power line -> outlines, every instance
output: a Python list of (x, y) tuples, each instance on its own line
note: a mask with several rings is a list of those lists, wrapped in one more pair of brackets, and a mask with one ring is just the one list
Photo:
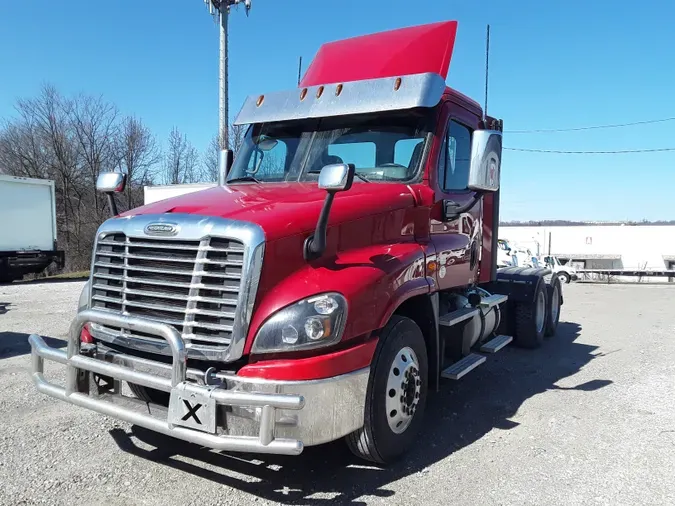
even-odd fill
[(640, 125), (674, 121), (675, 117), (664, 118), (625, 123), (600, 125), (577, 127), (571, 128), (549, 129), (516, 130), (508, 130), (504, 133), (513, 134), (536, 133), (570, 132), (568, 131), (579, 131), (596, 129), (617, 128)]
[(527, 152), (546, 153), (569, 154), (619, 154), (640, 153), (663, 152), (675, 151), (675, 147), (667, 148), (642, 149), (628, 150), (588, 151), (553, 150), (523, 148), (503, 147), (504, 150)]

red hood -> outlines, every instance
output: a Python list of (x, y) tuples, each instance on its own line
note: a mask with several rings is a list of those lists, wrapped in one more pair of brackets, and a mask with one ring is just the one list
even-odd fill
[[(222, 217), (257, 223), (262, 227), (268, 241), (314, 230), (326, 193), (312, 183), (265, 183), (261, 184), (244, 184), (211, 188), (157, 202), (128, 211), (123, 216), (143, 214), (186, 213)], [(350, 190), (336, 195), (330, 215), (329, 225), (355, 220), (360, 217), (394, 210), (413, 205), (414, 199), (410, 188), (404, 184), (355, 183)]]

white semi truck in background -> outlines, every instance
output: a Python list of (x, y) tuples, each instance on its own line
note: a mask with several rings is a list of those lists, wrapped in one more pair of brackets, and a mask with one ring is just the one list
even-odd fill
[(0, 175), (0, 282), (9, 282), (20, 279), (26, 274), (41, 272), (53, 262), (62, 267), (64, 262), (64, 252), (57, 249), (57, 233), (55, 191), (54, 180), (36, 179), (4, 175)]
[(535, 255), (530, 249), (523, 245), (509, 240), (500, 238), (498, 241), (498, 258), (497, 263), (499, 267), (518, 266), (543, 267), (547, 268), (558, 274), (561, 283), (569, 283), (580, 278), (576, 270), (571, 264), (562, 264), (557, 256), (551, 255)]

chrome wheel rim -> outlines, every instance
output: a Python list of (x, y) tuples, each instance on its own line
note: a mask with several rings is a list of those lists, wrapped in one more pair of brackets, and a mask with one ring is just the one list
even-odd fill
[(544, 328), (546, 310), (545, 305), (545, 295), (543, 291), (540, 291), (537, 297), (535, 308), (536, 313), (535, 318), (537, 332), (542, 332)]
[(390, 367), (385, 395), (387, 399), (385, 403), (387, 420), (390, 428), (395, 434), (401, 434), (408, 428), (414, 416), (419, 402), (421, 387), (421, 380), (419, 372), (419, 363), (415, 352), (409, 347), (404, 347), (396, 355)]
[(552, 294), (551, 315), (552, 324), (553, 323), (557, 322), (559, 313), (560, 305), (560, 299), (558, 286), (554, 286)]

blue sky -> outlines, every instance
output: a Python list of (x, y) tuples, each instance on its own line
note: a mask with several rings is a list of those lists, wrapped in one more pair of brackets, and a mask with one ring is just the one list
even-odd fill
[[(563, 2), (526, 0), (468, 2), (437, 0), (421, 2), (390, 0), (323, 2), (304, 0), (255, 0), (248, 19), (242, 9), (234, 10), (230, 25), (230, 109), (235, 116), (246, 95), (296, 86), (298, 57), (302, 54), (305, 68), (322, 42), (404, 26), (450, 19), (459, 20), (459, 30), (447, 83), (481, 102), (483, 96), (485, 24), (491, 25), (489, 114), (504, 118), (505, 130), (572, 127), (649, 120), (675, 116), (675, 68), (673, 64), (675, 2), (652, 0), (638, 2), (570, 0)], [(64, 93), (101, 94), (118, 105), (122, 112), (140, 116), (163, 141), (173, 125), (178, 126), (201, 151), (218, 128), (218, 30), (201, 0), (87, 2), (75, 0), (42, 4), (4, 0), (0, 2), (0, 118), (11, 116), (16, 98), (35, 95), (43, 82), (50, 82)], [(502, 218), (507, 219), (675, 219), (675, 199), (671, 198), (675, 152), (616, 155), (565, 155), (508, 151), (504, 154), (502, 178)], [(505, 146), (541, 149), (584, 150), (612, 150), (675, 147), (675, 121), (627, 128), (544, 134), (505, 134)]]

